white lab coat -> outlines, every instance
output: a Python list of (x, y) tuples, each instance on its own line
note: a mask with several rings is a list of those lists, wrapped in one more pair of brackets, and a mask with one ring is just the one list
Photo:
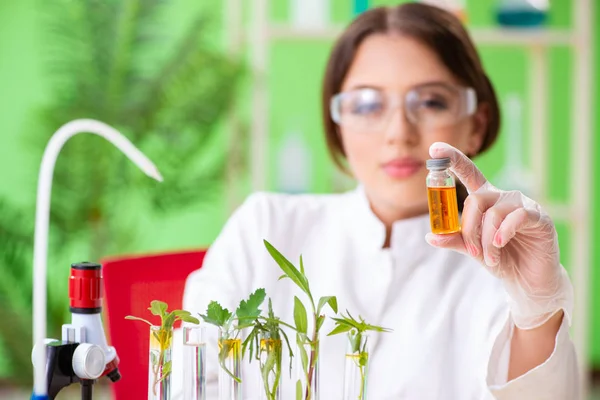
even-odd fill
[[(240, 300), (258, 288), (264, 288), (273, 300), (275, 311), (284, 321), (293, 322), (293, 295), (307, 299), (289, 280), (277, 281), (282, 272), (265, 249), (263, 239), (267, 240), (296, 265), (301, 254), (315, 299), (328, 295), (337, 295), (340, 311), (349, 310), (354, 316), (361, 315), (367, 322), (393, 329), (392, 333), (370, 334), (370, 356), (368, 398), (372, 400), (416, 399), (420, 400), (515, 399), (577, 399), (577, 371), (574, 347), (569, 337), (567, 317), (558, 333), (555, 350), (546, 362), (524, 375), (506, 383), (512, 325), (502, 284), (473, 259), (451, 251), (433, 248), (423, 238), (429, 230), (428, 215), (396, 222), (393, 226), (390, 247), (384, 249), (385, 227), (371, 211), (364, 192), (360, 189), (340, 195), (292, 195), (257, 193), (249, 197), (230, 219), (208, 252), (203, 267), (188, 277), (184, 297), (184, 308), (193, 312), (204, 312), (209, 301), (216, 300), (233, 311)], [(344, 335), (326, 337), (333, 325), (329, 320), (322, 329), (320, 364), (321, 400), (342, 400), (346, 339)], [(217, 399), (216, 329), (209, 327), (212, 337), (209, 343), (208, 364), (209, 399)], [(244, 399), (258, 399), (258, 365), (243, 363)], [(282, 400), (295, 399), (293, 384), (298, 377), (294, 371), (291, 380), (286, 370), (282, 386)], [(174, 382), (176, 388), (181, 385), (180, 349), (175, 349)]]

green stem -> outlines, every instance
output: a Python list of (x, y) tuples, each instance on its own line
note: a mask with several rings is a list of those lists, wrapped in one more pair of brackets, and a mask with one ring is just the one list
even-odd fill
[(361, 376), (361, 380), (359, 396), (358, 400), (363, 400), (364, 395), (365, 379), (365, 367), (363, 366), (359, 367), (359, 368)]
[(236, 334), (233, 339), (219, 339), (221, 343), (221, 347), (219, 355), (219, 363), (222, 369), (233, 379), (238, 383), (241, 383), (242, 381), (239, 377), (235, 376), (233, 372), (228, 369), (225, 363), (229, 357), (229, 353), (233, 352), (231, 357), (234, 359), (234, 363), (236, 362), (235, 358), (239, 356), (240, 348), (236, 352), (228, 342), (232, 340), (236, 340), (237, 334)]
[[(316, 363), (316, 356), (317, 358), (316, 350), (316, 346), (318, 346), (317, 316), (315, 311), (314, 316), (314, 327), (312, 340), (310, 344), (311, 350), (309, 361), (309, 369), (307, 373), (307, 380), (306, 387), (305, 400), (311, 400), (312, 393), (311, 392), (312, 380)], [(313, 310), (315, 310), (314, 303), (313, 304)]]
[(162, 349), (162, 345), (160, 343), (161, 349), (159, 353), (159, 357), (157, 361), (156, 365), (153, 366), (153, 371), (154, 379), (153, 390), (154, 396), (157, 396), (157, 387), (159, 382), (159, 378), (158, 376), (161, 369), (161, 365), (163, 364), (164, 358), (164, 353)]
[(261, 316), (257, 318), (263, 320), (266, 322), (275, 322), (279, 324), (289, 328), (297, 332), (298, 331), (297, 328), (278, 319), (274, 319), (266, 317)]
[(220, 358), (220, 365), (223, 370), (233, 379), (237, 382), (240, 383), (242, 382), (240, 378), (234, 375), (233, 372), (230, 371), (225, 364), (227, 357), (222, 357), (224, 358)]

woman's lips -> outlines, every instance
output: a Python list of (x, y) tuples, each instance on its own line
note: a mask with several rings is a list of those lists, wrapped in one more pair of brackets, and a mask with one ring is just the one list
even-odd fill
[(382, 168), (386, 174), (393, 178), (406, 178), (411, 176), (415, 174), (423, 167), (423, 163), (415, 159), (411, 158), (403, 158), (401, 159), (396, 159), (383, 164)]

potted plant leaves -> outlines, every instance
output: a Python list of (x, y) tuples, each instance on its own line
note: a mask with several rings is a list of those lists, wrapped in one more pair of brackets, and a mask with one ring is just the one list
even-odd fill
[(368, 331), (380, 332), (391, 332), (386, 328), (367, 324), (360, 315), (358, 320), (354, 319), (350, 313), (346, 311), (347, 316), (342, 314), (342, 318), (331, 318), (335, 321), (336, 327), (327, 335), (329, 336), (346, 333), (347, 337), (347, 350), (345, 356), (345, 371), (343, 400), (365, 400), (368, 377), (369, 353)]
[(174, 310), (169, 313), (167, 304), (157, 300), (153, 300), (149, 309), (153, 315), (160, 317), (161, 322), (160, 325), (155, 325), (143, 318), (132, 316), (125, 316), (126, 319), (141, 321), (149, 325), (150, 329), (149, 368), (148, 400), (169, 400), (171, 387), (172, 349), (173, 327), (174, 323), (179, 320), (194, 324), (198, 324), (199, 320), (191, 315), (188, 311), (180, 310)]

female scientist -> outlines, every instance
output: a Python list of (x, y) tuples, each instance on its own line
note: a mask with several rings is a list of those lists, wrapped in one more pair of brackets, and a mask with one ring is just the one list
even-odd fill
[[(302, 254), (314, 296), (336, 295), (341, 308), (363, 316), (369, 323), (392, 328), (393, 332), (372, 336), (368, 398), (376, 400), (419, 399), (465, 400), (470, 399), (577, 399), (577, 362), (568, 330), (573, 306), (573, 288), (560, 262), (556, 230), (551, 219), (537, 203), (518, 192), (506, 192), (493, 187), (470, 160), (492, 146), (498, 134), (500, 119), (497, 98), (469, 35), (456, 17), (443, 10), (422, 4), (405, 4), (395, 7), (371, 9), (357, 17), (333, 45), (323, 81), (322, 102), (325, 139), (335, 162), (352, 173), (360, 185), (349, 193), (330, 195), (294, 195), (255, 193), (232, 216), (208, 252), (202, 268), (189, 276), (184, 293), (184, 309), (203, 313), (211, 299), (232, 309), (254, 289), (264, 287), (273, 301), (275, 312), (286, 321), (293, 321), (293, 294), (300, 295), (290, 280), (277, 281), (281, 272), (262, 244), (265, 238), (293, 262)], [(462, 212), (462, 232), (448, 235), (432, 235), (429, 226), (425, 160), (449, 156), (452, 170), (468, 192), (458, 196)], [(345, 338), (341, 335), (321, 338), (321, 399), (336, 400), (342, 397)], [(216, 390), (217, 368), (215, 348), (209, 351), (209, 390)], [(258, 378), (255, 365), (244, 364), (245, 387)], [(283, 399), (294, 398), (293, 380), (283, 380)]]

